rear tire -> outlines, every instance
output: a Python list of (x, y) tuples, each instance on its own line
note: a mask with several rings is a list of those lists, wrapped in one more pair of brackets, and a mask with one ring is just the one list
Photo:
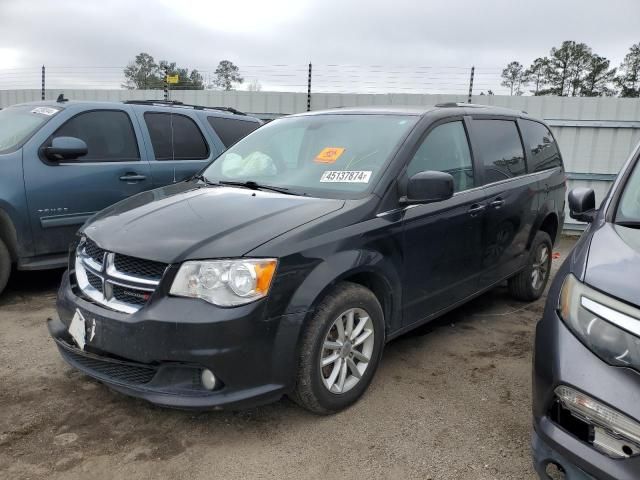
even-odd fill
[(11, 268), (12, 264), (10, 254), (4, 242), (0, 238), (0, 295), (6, 286), (11, 272)]
[(298, 359), (298, 367), (295, 390), (289, 397), (304, 408), (316, 414), (327, 415), (344, 409), (356, 402), (362, 395), (370, 384), (380, 361), (384, 343), (385, 328), (383, 311), (375, 295), (369, 290), (361, 285), (349, 282), (341, 282), (322, 300), (302, 335)]
[(531, 246), (528, 260), (525, 269), (513, 277), (508, 282), (508, 287), (511, 295), (518, 300), (530, 302), (536, 300), (541, 297), (545, 289), (550, 275), (552, 256), (552, 243), (549, 235), (543, 231), (538, 231)]

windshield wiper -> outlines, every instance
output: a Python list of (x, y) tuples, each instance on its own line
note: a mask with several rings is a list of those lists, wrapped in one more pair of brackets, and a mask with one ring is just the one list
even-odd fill
[(219, 183), (217, 182), (212, 181), (207, 178), (202, 174), (197, 174), (193, 176), (192, 175), (191, 180), (199, 180), (203, 182), (207, 185), (219, 185)]
[(619, 225), (625, 227), (631, 228), (640, 229), (640, 221), (632, 221), (634, 220), (627, 221), (623, 221), (625, 220), (616, 222), (616, 225)]
[(223, 180), (218, 182), (221, 185), (237, 186), (246, 188), (254, 190), (267, 190), (290, 195), (300, 195), (297, 193), (295, 193), (284, 187), (280, 187), (263, 184), (250, 180), (242, 182), (243, 181), (227, 181)]

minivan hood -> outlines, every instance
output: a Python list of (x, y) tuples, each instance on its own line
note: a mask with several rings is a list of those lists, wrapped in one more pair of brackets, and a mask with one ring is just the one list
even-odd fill
[(174, 263), (190, 259), (221, 258), (237, 257), (290, 230), (341, 208), (345, 200), (323, 199), (290, 195), (232, 187), (214, 186), (204, 187), (187, 181), (177, 184), (138, 194), (101, 211), (83, 227), (81, 231), (106, 250), (165, 263)]
[(637, 278), (640, 271), (640, 230), (607, 223), (605, 223), (594, 232), (590, 246), (584, 279), (586, 283), (607, 294), (640, 307), (640, 283)]

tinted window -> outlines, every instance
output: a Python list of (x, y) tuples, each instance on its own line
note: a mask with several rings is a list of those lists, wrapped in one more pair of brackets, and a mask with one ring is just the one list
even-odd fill
[(200, 130), (193, 120), (186, 116), (174, 114), (172, 116), (174, 151), (174, 157), (176, 160), (187, 159), (204, 159), (208, 157), (208, 148), (204, 138)]
[(208, 148), (205, 140), (200, 130), (193, 120), (184, 115), (165, 113), (151, 113), (147, 112), (144, 116), (151, 140), (156, 160), (181, 160), (206, 159), (208, 155)]
[(525, 147), (529, 155), (528, 164), (528, 168), (530, 172), (540, 171), (561, 166), (561, 160), (558, 148), (553, 136), (547, 127), (537, 122), (526, 120), (521, 120), (522, 132)]
[(253, 131), (261, 125), (256, 122), (235, 119), (210, 116), (207, 119), (209, 123), (226, 147), (229, 147)]
[(407, 173), (409, 177), (419, 172), (432, 170), (450, 173), (454, 179), (454, 191), (460, 191), (474, 187), (474, 177), (469, 146), (464, 127), (461, 121), (457, 121), (438, 126), (431, 131), (417, 150), (407, 169)]
[(485, 183), (490, 183), (514, 177), (526, 173), (526, 169), (523, 150), (515, 121), (497, 120), (473, 120), (474, 135), (481, 159), (484, 165)]
[(69, 136), (81, 139), (87, 144), (88, 154), (77, 159), (82, 162), (109, 161), (130, 161), (140, 159), (135, 135), (128, 114), (122, 111), (92, 111), (90, 112), (82, 113), (72, 118), (64, 124), (53, 134), (52, 138), (63, 136)]
[(145, 113), (144, 117), (151, 140), (155, 158), (158, 160), (169, 160), (173, 159), (172, 140), (171, 117), (171, 113)]

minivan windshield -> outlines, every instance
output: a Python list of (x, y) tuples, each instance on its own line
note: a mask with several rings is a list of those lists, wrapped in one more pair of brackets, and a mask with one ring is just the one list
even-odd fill
[(227, 150), (202, 173), (206, 181), (214, 183), (237, 182), (286, 189), (292, 193), (331, 198), (355, 198), (372, 187), (386, 167), (394, 150), (417, 122), (419, 116), (370, 114), (322, 114), (279, 119), (263, 126)]
[(54, 115), (61, 110), (57, 108), (41, 106), (21, 106), (11, 107), (0, 110), (0, 154), (9, 151), (19, 146), (27, 139), (43, 124)]
[(637, 162), (631, 175), (626, 184), (619, 203), (616, 218), (616, 223), (624, 225), (625, 224), (634, 224), (634, 226), (640, 226), (640, 162)]

